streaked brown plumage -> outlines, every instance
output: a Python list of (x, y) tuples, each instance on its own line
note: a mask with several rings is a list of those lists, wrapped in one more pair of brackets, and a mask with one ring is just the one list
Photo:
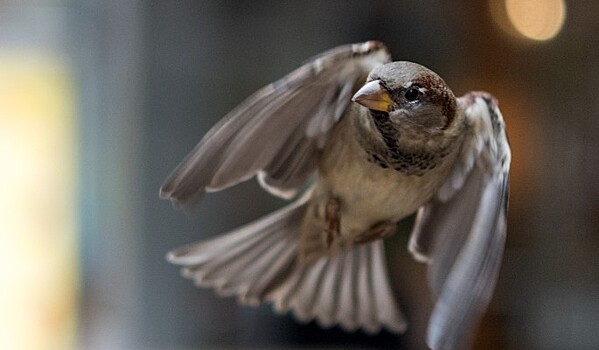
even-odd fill
[(241, 303), (254, 304), (271, 301), (279, 312), (291, 311), (302, 321), (316, 320), (326, 328), (337, 324), (350, 331), (361, 328), (368, 332), (377, 332), (383, 327), (399, 332), (405, 329), (406, 323), (393, 297), (387, 278), (382, 240), (395, 232), (396, 222), (415, 212), (419, 212), (408, 247), (416, 258), (429, 264), (431, 286), (439, 297), (431, 318), (427, 343), (434, 349), (452, 349), (467, 346), (474, 326), (490, 299), (500, 264), (504, 241), (510, 152), (501, 116), (493, 96), (476, 91), (458, 99), (439, 76), (425, 67), (409, 62), (390, 62), (390, 54), (380, 42), (371, 42), (342, 46), (321, 54), (282, 79), (258, 91), (234, 110), (211, 130), (161, 187), (161, 196), (184, 206), (193, 205), (205, 191), (221, 190), (257, 175), (262, 186), (274, 195), (292, 199), (306, 183), (311, 183), (308, 189), (290, 205), (262, 219), (215, 239), (190, 245), (171, 252), (167, 259), (184, 267), (184, 274), (199, 286), (215, 288), (222, 295), (237, 295)]

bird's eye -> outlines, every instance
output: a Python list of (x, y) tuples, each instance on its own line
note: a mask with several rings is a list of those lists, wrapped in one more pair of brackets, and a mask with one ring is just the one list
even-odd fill
[(410, 87), (405, 91), (404, 96), (408, 101), (412, 102), (416, 101), (420, 99), (422, 95), (422, 92), (416, 87)]

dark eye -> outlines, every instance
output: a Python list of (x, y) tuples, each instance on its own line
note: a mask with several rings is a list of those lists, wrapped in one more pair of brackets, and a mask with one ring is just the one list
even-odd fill
[(410, 87), (405, 91), (404, 96), (406, 99), (407, 100), (411, 102), (416, 101), (420, 99), (422, 95), (422, 92), (416, 87)]

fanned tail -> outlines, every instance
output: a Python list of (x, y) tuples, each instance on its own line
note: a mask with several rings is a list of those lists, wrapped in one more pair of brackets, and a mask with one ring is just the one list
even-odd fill
[(184, 266), (181, 274), (193, 280), (197, 286), (214, 288), (219, 295), (226, 296), (237, 295), (239, 303), (256, 306), (263, 302), (271, 302), (278, 313), (292, 312), (301, 322), (316, 321), (324, 327), (340, 326), (347, 331), (362, 329), (368, 333), (378, 333), (382, 327), (398, 333), (405, 331), (406, 324), (395, 300), (388, 280), (382, 241), (352, 247), (332, 257), (323, 257), (308, 264), (302, 263), (298, 257), (298, 243), (308, 195), (297, 201), (265, 217), (217, 238), (189, 245), (172, 251), (167, 258), (170, 262)]

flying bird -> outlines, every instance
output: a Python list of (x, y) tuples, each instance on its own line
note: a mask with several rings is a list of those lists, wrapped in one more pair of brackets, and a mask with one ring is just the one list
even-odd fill
[(506, 232), (509, 173), (511, 154), (504, 123), (495, 98), (486, 92), (471, 92), (457, 99), (442, 77), (419, 64), (402, 61), (392, 62), (388, 49), (378, 41), (338, 46), (311, 59), (281, 79), (258, 90), (216, 124), (165, 181), (159, 195), (189, 209), (207, 192), (220, 191), (256, 176), (261, 186), (275, 196), (294, 200), (286, 206), (258, 220), (219, 237), (181, 247), (168, 253), (167, 260), (183, 266), (182, 273), (198, 286), (213, 288), (222, 296), (236, 296), (241, 304), (272, 303), (277, 312), (291, 312), (302, 322), (314, 320), (324, 327), (338, 325), (348, 331), (378, 332), (384, 327), (393, 332), (404, 332), (407, 324), (391, 291), (382, 240), (396, 233), (397, 222), (417, 212), (408, 247), (414, 258), (427, 264), (430, 286), (437, 299), (429, 321), (427, 343), (432, 349), (461, 349), (470, 345), (472, 334), (490, 300), (500, 267)]

